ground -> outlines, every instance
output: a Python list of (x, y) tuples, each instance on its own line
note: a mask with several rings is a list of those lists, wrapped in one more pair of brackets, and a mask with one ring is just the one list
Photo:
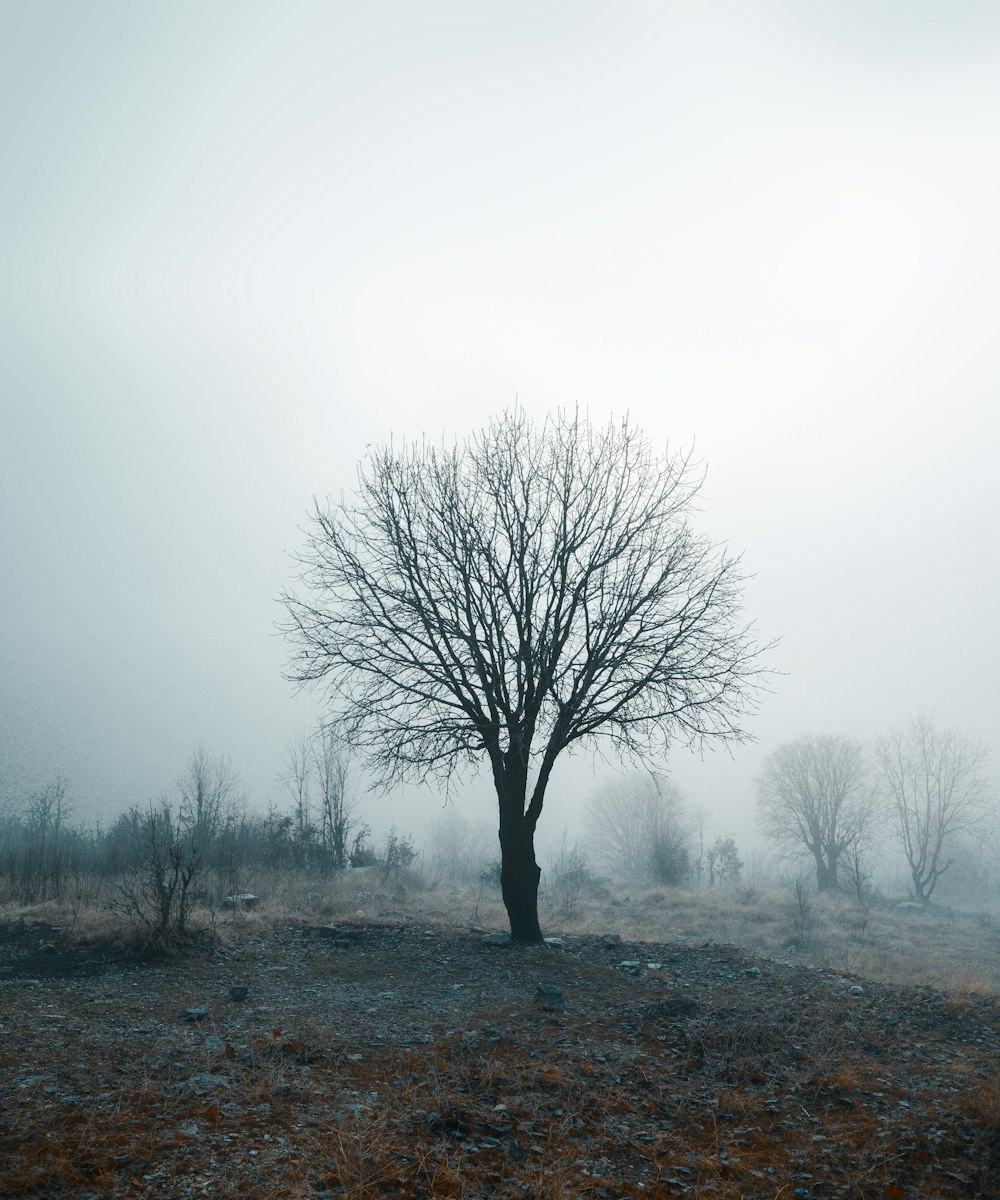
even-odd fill
[(564, 937), (560, 947), (493, 945), (474, 929), (390, 919), (289, 925), (256, 918), (233, 922), (224, 939), (168, 959), (136, 961), (62, 943), (60, 932), (39, 924), (0, 930), (0, 1195), (14, 1197), (518, 1197), (522, 1198), (663, 1196), (886, 1200), (1000, 1196), (1000, 1005), (995, 997), (885, 984), (774, 961), (713, 942), (615, 943), (596, 934)]

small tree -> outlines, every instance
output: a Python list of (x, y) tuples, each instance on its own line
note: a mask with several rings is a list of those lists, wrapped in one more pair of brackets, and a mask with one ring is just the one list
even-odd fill
[(227, 806), (236, 798), (237, 779), (228, 758), (213, 759), (204, 746), (199, 745), (192, 755), (178, 784), (181, 798), (179, 821), (203, 864), (207, 862), (212, 846), (222, 827)]
[(705, 856), (710, 885), (738, 882), (742, 876), (744, 864), (739, 854), (733, 835), (729, 834), (724, 837), (720, 835)]
[(21, 895), (28, 901), (62, 898), (65, 866), (65, 825), (71, 809), (67, 801), (67, 781), (58, 775), (55, 780), (33, 794), (25, 805), (23, 821), (24, 847), (21, 866)]
[(293, 844), (292, 850), (295, 865), (299, 867), (306, 865), (310, 847), (314, 839), (315, 831), (312, 821), (310, 795), (310, 785), (313, 766), (312, 747), (308, 738), (302, 737), (291, 740), (286, 746), (283, 769), (278, 778), (292, 798)]
[(842, 856), (855, 850), (860, 857), (872, 830), (873, 804), (864, 749), (860, 742), (841, 736), (805, 736), (781, 746), (769, 755), (757, 783), (759, 819), (770, 836), (790, 851), (808, 850), (815, 862), (817, 886), (820, 891), (836, 890), (839, 885), (838, 869)]
[(874, 761), (879, 780), (910, 868), (915, 897), (927, 905), (939, 880), (951, 864), (947, 851), (956, 835), (981, 828), (988, 816), (993, 795), (984, 771), (989, 752), (985, 743), (953, 729), (939, 730), (932, 715), (919, 713), (906, 728), (896, 729), (875, 743)]
[(348, 796), (347, 786), (350, 769), (350, 750), (346, 741), (334, 727), (327, 726), (319, 728), (312, 740), (311, 747), (313, 768), (319, 792), (320, 837), (327, 863), (335, 869), (344, 869), (348, 864), (351, 833), (354, 827), (354, 807)]
[(628, 421), (595, 431), (579, 415), (551, 417), (539, 429), (517, 410), (451, 450), (424, 444), (376, 448), (360, 470), (354, 498), (316, 508), (301, 568), (305, 595), (283, 594), (294, 653), (288, 677), (302, 684), (323, 684), (332, 707), (341, 710), (351, 742), (364, 750), (374, 775), (383, 785), (402, 780), (452, 779), (466, 765), (489, 764), (498, 799), (502, 890), (514, 941), (541, 942), (534, 835), (555, 763), (561, 753), (600, 739), (644, 763), (676, 742), (698, 745), (745, 740), (744, 720), (756, 707), (760, 650), (741, 621), (742, 584), (739, 562), (693, 531), (688, 518), (701, 481), (684, 455), (657, 457)]

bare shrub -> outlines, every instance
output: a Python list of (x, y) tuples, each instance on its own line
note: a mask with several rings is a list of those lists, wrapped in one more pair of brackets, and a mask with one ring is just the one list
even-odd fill
[(576, 915), (583, 901), (598, 892), (600, 888), (586, 855), (579, 843), (569, 845), (567, 836), (564, 831), (557, 853), (550, 863), (544, 875), (544, 894), (547, 905), (562, 918), (567, 919)]
[(196, 839), (196, 830), (185, 829), (165, 802), (158, 808), (152, 807), (136, 819), (135, 825), (141, 842), (138, 848), (138, 865), (126, 872), (118, 886), (117, 912), (129, 923), (138, 927), (148, 944), (156, 950), (178, 945), (189, 939), (193, 896), (192, 885), (201, 871), (201, 855)]
[(817, 925), (813, 890), (806, 878), (800, 875), (789, 881), (787, 886), (788, 900), (786, 907), (789, 944), (803, 950), (809, 948), (814, 940)]

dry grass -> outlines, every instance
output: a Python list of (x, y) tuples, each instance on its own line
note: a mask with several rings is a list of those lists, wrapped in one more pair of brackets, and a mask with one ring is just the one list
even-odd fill
[[(996, 1071), (996, 1026), (994, 965), (985, 961), (943, 1000), (889, 990), (857, 1000), (830, 975), (758, 960), (716, 943), (747, 941), (788, 959), (786, 898), (781, 892), (637, 893), (630, 898), (586, 896), (551, 933), (619, 932), (644, 959), (663, 954), (670, 967), (633, 978), (616, 970), (619, 955), (487, 952), (454, 927), (489, 923), (482, 895), (370, 873), (333, 881), (252, 881), (262, 904), (249, 912), (203, 914), (223, 950), (96, 981), (28, 984), (0, 1018), (0, 1071), (9, 1082), (0, 1116), (0, 1195), (15, 1197), (180, 1197), (527, 1198), (685, 1196), (730, 1200), (992, 1198), (986, 1171), (1000, 1160), (1000, 1079)], [(816, 905), (811, 955), (847, 934), (939, 948), (951, 938), (960, 954), (973, 955), (972, 930), (954, 919), (881, 913), (861, 916), (845, 901)], [(178, 1014), (203, 998), (208, 983), (248, 972), (285, 982), (280, 1020), (271, 1008), (221, 1006), (201, 1025), (186, 1024)], [(443, 996), (474, 994), (462, 1009), (427, 1018), (426, 1036), (408, 1040), (383, 1014), (379, 995), (403, 994), (398, 1013), (410, 1020), (405, 995), (425, 989), (433, 963), (461, 963), (433, 987)], [(328, 942), (305, 943), (286, 927), (351, 918), (380, 936), (378, 953), (330, 951)], [(527, 1001), (540, 961), (576, 1003), (565, 1015), (542, 1012)], [(486, 972), (487, 990), (469, 982), (473, 962)], [(324, 1009), (334, 986), (347, 990)]]
[[(603, 882), (566, 899), (554, 888), (540, 895), (541, 924), (548, 935), (618, 932), (625, 941), (730, 944), (778, 961), (814, 966), (877, 981), (916, 985), (961, 994), (989, 995), (1000, 992), (1000, 940), (993, 929), (976, 916), (933, 907), (923, 912), (870, 902), (863, 907), (845, 896), (809, 897), (809, 912), (803, 915), (789, 888), (761, 886), (682, 889), (647, 887), (620, 888)], [(506, 929), (506, 916), (498, 889), (490, 884), (429, 886), (415, 873), (403, 872), (387, 877), (376, 867), (325, 877), (277, 872), (245, 880), (243, 886), (262, 898), (254, 910), (222, 911), (217, 895), (211, 905), (196, 910), (193, 925), (195, 938), (222, 938), (260, 923), (358, 919), (372, 923), (417, 922), (429, 928), (465, 926)], [(71, 903), (6, 908), (6, 915), (61, 927), (65, 938), (85, 944), (136, 949), (142, 940), (123, 928), (111, 904), (106, 900), (90, 907)]]

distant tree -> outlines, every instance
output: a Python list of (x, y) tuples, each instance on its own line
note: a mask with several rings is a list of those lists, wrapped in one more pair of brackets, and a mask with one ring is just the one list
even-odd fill
[(929, 903), (938, 881), (952, 863), (947, 851), (958, 834), (982, 829), (991, 810), (992, 792), (985, 771), (989, 750), (984, 742), (954, 729), (938, 729), (932, 715), (920, 713), (904, 728), (898, 728), (876, 742), (874, 757), (876, 772), (909, 865), (915, 896), (922, 903)]
[(335, 726), (321, 726), (312, 738), (311, 745), (312, 764), (319, 794), (320, 839), (328, 864), (335, 869), (342, 869), (348, 866), (351, 834), (355, 825), (354, 806), (348, 794), (348, 784), (351, 762), (350, 746)]
[(710, 887), (716, 883), (737, 882), (741, 878), (744, 866), (732, 834), (717, 837), (714, 844), (706, 853), (705, 857), (709, 875)]
[(671, 885), (687, 883), (690, 870), (689, 834), (685, 821), (684, 796), (673, 783), (640, 772), (607, 781), (589, 797), (586, 808), (586, 824), (594, 856), (600, 865), (619, 879), (645, 880)]
[(427, 841), (427, 853), (432, 879), (436, 881), (445, 880), (454, 882), (479, 880), (495, 849), (495, 832), (484, 823), (468, 821), (450, 805), (432, 822)]
[(864, 745), (844, 736), (804, 736), (779, 747), (768, 756), (757, 782), (759, 815), (762, 826), (775, 841), (792, 851), (806, 850), (814, 858), (818, 890), (825, 892), (839, 887), (839, 865), (845, 853), (856, 866), (873, 828), (874, 805)]
[(321, 684), (380, 783), (453, 777), (466, 765), (489, 764), (498, 799), (502, 892), (515, 942), (541, 942), (534, 835), (556, 759), (563, 752), (599, 739), (644, 763), (673, 743), (738, 742), (746, 737), (743, 721), (756, 707), (760, 649), (741, 620), (743, 578), (738, 561), (692, 530), (688, 518), (701, 481), (685, 456), (657, 457), (628, 421), (596, 431), (577, 415), (551, 417), (539, 428), (515, 410), (451, 449), (424, 444), (375, 448), (360, 471), (353, 499), (316, 507), (302, 567), (305, 595), (284, 594), (288, 633), (296, 649), (288, 677), (303, 684)]
[(311, 811), (310, 786), (313, 767), (313, 754), (310, 739), (306, 737), (299, 737), (292, 740), (286, 745), (283, 767), (278, 777), (292, 799), (293, 856), (296, 866), (305, 866), (315, 834)]
[(212, 846), (222, 828), (227, 807), (237, 800), (238, 781), (228, 758), (213, 758), (204, 746), (199, 745), (193, 753), (178, 784), (181, 798), (179, 813), (179, 822), (183, 833), (189, 837), (202, 865), (206, 862)]
[(692, 870), (694, 882), (701, 887), (706, 866), (705, 855), (705, 840), (709, 823), (710, 811), (708, 806), (702, 801), (690, 807), (690, 820), (696, 851), (693, 859)]

